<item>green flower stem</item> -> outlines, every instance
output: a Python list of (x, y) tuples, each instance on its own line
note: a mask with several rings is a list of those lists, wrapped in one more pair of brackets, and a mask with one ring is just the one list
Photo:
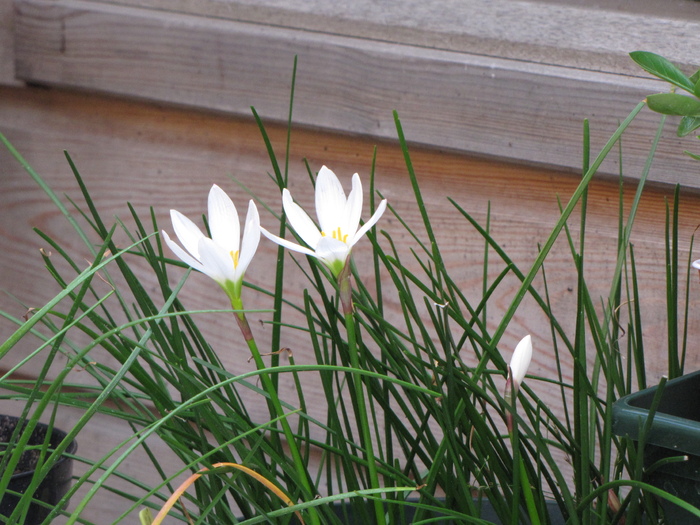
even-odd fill
[[(269, 401), (273, 417), (278, 417), (281, 423), (284, 434), (302, 487), (309, 498), (315, 498), (315, 492), (310, 484), (305, 463), (298, 449), (295, 437), (287, 419), (273, 383), (269, 375), (261, 372), (260, 379), (264, 390), (269, 396)], [(232, 298), (231, 302), (239, 328), (249, 348), (258, 370), (264, 370), (266, 367), (245, 314), (241, 300)], [(316, 509), (310, 507), (309, 512), (311, 523), (315, 525), (320, 525), (320, 519)]]
[(532, 525), (540, 525), (539, 515), (535, 504), (533, 492), (521, 457), (519, 457), (518, 465), (519, 467), (519, 472), (521, 480), (521, 486)]
[[(365, 399), (364, 392), (364, 384), (360, 376), (353, 379), (354, 393), (358, 408), (359, 424), (362, 436), (362, 443), (368, 465), (371, 488), (380, 488), (378, 473), (374, 452), (374, 448)], [(351, 368), (360, 370), (352, 302), (352, 294), (350, 278), (350, 264), (347, 260), (345, 266), (338, 276), (339, 295), (345, 319)], [(381, 499), (374, 499), (374, 506), (377, 525), (382, 525), (386, 523), (383, 505)]]
[[(522, 494), (524, 498), (530, 521), (532, 525), (540, 525), (541, 521), (536, 506), (531, 486), (520, 451), (519, 442), (519, 434), (517, 426), (517, 421), (514, 415), (516, 408), (517, 393), (513, 387), (510, 377), (507, 384), (505, 398), (512, 411), (509, 410), (506, 416), (509, 435), (512, 445), (513, 450), (514, 472), (514, 490), (522, 490)], [(518, 523), (518, 508), (517, 501), (518, 499), (514, 493), (514, 497), (513, 522)]]

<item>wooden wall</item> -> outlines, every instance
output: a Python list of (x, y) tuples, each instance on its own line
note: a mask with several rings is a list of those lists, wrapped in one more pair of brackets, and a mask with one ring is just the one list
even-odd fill
[[(437, 7), (421, 0), (400, 3), (354, 2), (341, 7), (333, 0), (304, 3), (287, 0), (60, 0), (15, 0), (15, 75), (27, 83), (52, 85), (247, 116), (253, 104), (263, 116), (281, 121), (287, 117), (292, 67), (298, 57), (295, 87), (295, 121), (316, 128), (355, 133), (379, 140), (394, 139), (393, 109), (399, 110), (414, 141), (424, 145), (567, 169), (579, 169), (581, 121), (590, 119), (595, 129), (591, 143), (600, 146), (647, 94), (669, 90), (667, 84), (644, 73), (628, 56), (629, 51), (648, 48), (669, 58), (690, 76), (695, 58), (689, 47), (675, 44), (700, 31), (700, 15), (679, 14), (667, 2), (655, 17), (647, 12), (620, 13), (592, 1), (599, 9), (555, 6), (538, 1), (514, 3), (508, 0), (440, 0)], [(671, 131), (662, 135), (656, 154), (668, 169), (651, 173), (650, 180), (699, 188), (694, 163), (679, 153), (690, 146)], [(638, 177), (643, 167), (649, 138), (658, 129), (659, 115), (642, 110), (626, 135), (626, 147), (639, 153), (628, 157), (626, 167), (631, 177)], [(610, 156), (599, 171), (616, 176), (620, 172), (616, 156)]]
[[(144, 214), (153, 206), (161, 223), (169, 230), (168, 210), (173, 207), (193, 217), (202, 214), (212, 182), (226, 189), (242, 209), (247, 198), (239, 194), (229, 177), (235, 176), (272, 204), (279, 200), (268, 178), (270, 164), (256, 125), (250, 120), (56, 89), (0, 87), (0, 129), (57, 192), (81, 199), (62, 152), (69, 151), (105, 216), (128, 217), (127, 201)], [(491, 202), (491, 231), (516, 262), (527, 268), (559, 216), (557, 198), (566, 202), (578, 183), (577, 175), (465, 156), (432, 149), (412, 149), (413, 160), (447, 263), (469, 297), (480, 297), (483, 242), (446, 200), (449, 196), (482, 221)], [(0, 153), (0, 289), (29, 306), (40, 306), (59, 290), (45, 270), (38, 250), (46, 245), (30, 229), (37, 227), (57, 238), (77, 259), (90, 257), (52, 204), (4, 149)], [(290, 163), (292, 193), (304, 204), (312, 205), (303, 158), (315, 169), (326, 163), (348, 184), (352, 172), (368, 173), (374, 149), (377, 145), (377, 186), (391, 202), (417, 229), (421, 229), (400, 150), (394, 141), (377, 143), (360, 137), (301, 129), (293, 129)], [(665, 200), (673, 194), (669, 185), (646, 189), (633, 234), (642, 289), (651, 382), (663, 372), (665, 361), (665, 293), (664, 240)], [(589, 197), (587, 271), (594, 298), (607, 293), (616, 250), (618, 182), (600, 179), (592, 184)], [(549, 377), (554, 374), (549, 327), (526, 301), (510, 326), (501, 346), (507, 355), (521, 335), (532, 332), (536, 350), (532, 373)], [(576, 278), (566, 243), (558, 242), (546, 266), (552, 300), (566, 329), (572, 331)], [(204, 324), (231, 371), (250, 369), (242, 346), (231, 342), (229, 319), (214, 316)], [(80, 454), (97, 457), (128, 432), (110, 420), (99, 420), (80, 436)], [(215, 284), (203, 275), (193, 275), (180, 296), (190, 308), (226, 308), (226, 299)], [(683, 258), (687, 258), (688, 243), (698, 223), (698, 195), (683, 195), (680, 233)], [(108, 524), (126, 508), (116, 497), (101, 496), (90, 506), (87, 518)], [(265, 284), (273, 263), (273, 246), (261, 241), (261, 250), (247, 276), (252, 283)], [(494, 327), (518, 286), (510, 280), (498, 291), (488, 316)], [(698, 334), (698, 280), (693, 276), (691, 295), (691, 338)], [(126, 471), (147, 481), (156, 479), (137, 457), (125, 464)], [(297, 362), (308, 362), (312, 355), (292, 333), (285, 344), (293, 348)], [(20, 317), (26, 310), (9, 295), (0, 295), (0, 308)], [(387, 215), (379, 225), (406, 243), (410, 242), (396, 221)], [(285, 130), (279, 125), (267, 127), (280, 156), (284, 150)], [(298, 297), (305, 284), (300, 280), (289, 279), (288, 293)], [(0, 322), (0, 339), (6, 339), (14, 328), (6, 321)], [(69, 426), (77, 415), (67, 411), (60, 414), (61, 424)], [(690, 352), (688, 370), (700, 366), (700, 355)], [(395, 298), (388, 298), (392, 316), (399, 316)], [(164, 470), (177, 468), (163, 451)], [(267, 306), (249, 294), (247, 306)], [(263, 212), (263, 224), (272, 227), (274, 218)], [(628, 208), (635, 187), (625, 187)], [(369, 249), (366, 240), (357, 250)]]

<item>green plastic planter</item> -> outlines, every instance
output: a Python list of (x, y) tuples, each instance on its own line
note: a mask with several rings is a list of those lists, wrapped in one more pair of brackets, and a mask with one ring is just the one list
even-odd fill
[[(668, 492), (697, 507), (700, 507), (700, 371), (667, 381), (663, 391), (660, 404), (653, 418), (644, 449), (644, 465), (646, 470), (665, 458), (687, 456), (687, 461), (667, 463), (645, 473), (644, 481)], [(653, 387), (622, 398), (613, 404), (613, 432), (620, 436), (628, 436), (634, 440), (638, 440), (641, 431), (649, 415), (649, 410), (657, 388)], [(700, 523), (700, 519), (667, 500), (660, 501), (668, 524), (678, 525), (694, 525)]]

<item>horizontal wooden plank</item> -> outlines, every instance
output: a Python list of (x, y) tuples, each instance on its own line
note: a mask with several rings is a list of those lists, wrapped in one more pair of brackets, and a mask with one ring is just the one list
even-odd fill
[(17, 85), (22, 84), (15, 78), (14, 49), (14, 9), (12, 0), (0, 0), (0, 85)]
[[(83, 95), (33, 89), (3, 90), (0, 99), (3, 131), (59, 194), (78, 195), (61, 150), (67, 149), (75, 159), (105, 216), (127, 216), (126, 201), (144, 212), (153, 205), (161, 224), (168, 226), (168, 210), (172, 207), (194, 217), (202, 211), (209, 185), (215, 182), (230, 190), (235, 190), (227, 175), (232, 173), (259, 195), (274, 204), (278, 199), (264, 173), (270, 170), (267, 155), (255, 125), (247, 121)], [(424, 196), (444, 246), (446, 263), (463, 277), (465, 290), (480, 291), (482, 242), (445, 202), (447, 194), (483, 221), (488, 201), (492, 202), (492, 231), (518, 264), (527, 264), (537, 254), (537, 247), (558, 217), (557, 198), (568, 199), (578, 179), (559, 173), (416, 148), (412, 159), (424, 190)], [(53, 296), (57, 288), (45, 271), (38, 250), (46, 245), (29, 230), (35, 226), (63, 241), (77, 260), (89, 259), (89, 253), (48, 200), (5, 151), (0, 151), (3, 168), (0, 210), (3, 228), (0, 232), (2, 287), (30, 306), (38, 306)], [(341, 175), (369, 171), (374, 143), (365, 139), (294, 129), (292, 145), (292, 189), (303, 204), (312, 204), (301, 159), (306, 157), (314, 168), (327, 163)], [(641, 204), (634, 237), (646, 304), (651, 305), (650, 326), (660, 330), (664, 321), (663, 222), (668, 191), (650, 188)], [(605, 293), (617, 237), (617, 184), (600, 181), (593, 185), (589, 199), (589, 241), (594, 248), (588, 270), (601, 287), (590, 290), (594, 297)], [(391, 144), (378, 145), (378, 186), (414, 229), (421, 231), (399, 150)], [(549, 284), (564, 313), (573, 305), (567, 291), (575, 282), (566, 246), (563, 242), (548, 265)], [(226, 307), (226, 300), (205, 277), (196, 275), (187, 291), (192, 307)], [(688, 241), (696, 226), (696, 196), (686, 194), (681, 216), (681, 236)], [(248, 276), (255, 284), (264, 285), (272, 263), (273, 246), (263, 242), (260, 262)], [(20, 317), (25, 309), (6, 294), (2, 296), (2, 307)], [(286, 140), (283, 129), (273, 125), (269, 129), (275, 147), (282, 148)], [(547, 339), (548, 327), (540, 320), (531, 328), (541, 339)], [(496, 303), (503, 307), (516, 283), (509, 283)], [(401, 229), (391, 220), (382, 226), (402, 238)], [(304, 283), (289, 280), (290, 294), (298, 293)], [(220, 332), (213, 339), (224, 346), (229, 338)], [(663, 333), (658, 333), (658, 347), (663, 348)], [(231, 357), (234, 368), (242, 364)], [(4, 324), (3, 339), (10, 328)], [(270, 217), (263, 217), (263, 223), (269, 225)], [(523, 328), (528, 319), (517, 321)], [(498, 307), (491, 312), (498, 319)], [(546, 357), (540, 366), (549, 366)]]
[[(151, 205), (161, 226), (169, 229), (168, 209), (175, 208), (196, 219), (203, 212), (210, 184), (217, 183), (227, 190), (239, 206), (247, 200), (230, 180), (231, 174), (276, 208), (280, 197), (269, 180), (270, 163), (258, 129), (250, 120), (92, 95), (31, 87), (22, 89), (0, 88), (0, 129), (59, 194), (82, 201), (62, 152), (68, 149), (105, 219), (118, 215), (128, 223), (128, 201), (145, 217)], [(415, 147), (411, 156), (447, 267), (472, 302), (480, 301), (484, 241), (445, 199), (451, 197), (484, 224), (490, 202), (490, 231), (518, 265), (528, 268), (559, 215), (558, 198), (567, 201), (579, 179), (564, 173)], [(30, 306), (40, 306), (59, 290), (44, 267), (38, 249), (48, 247), (30, 228), (37, 227), (55, 237), (75, 259), (87, 265), (91, 255), (53, 205), (5, 150), (0, 151), (0, 288)], [(643, 313), (649, 382), (654, 382), (664, 371), (666, 353), (664, 227), (668, 188), (649, 188), (642, 199), (633, 234)], [(294, 127), (290, 155), (290, 186), (293, 194), (305, 207), (313, 202), (303, 158), (315, 169), (327, 163), (347, 186), (352, 172), (368, 173), (376, 143), (368, 139)], [(591, 186), (588, 200), (586, 272), (592, 298), (607, 294), (617, 243), (618, 184), (600, 179)], [(423, 231), (400, 150), (393, 143), (381, 142), (377, 150), (377, 186), (414, 230)], [(523, 332), (532, 332), (536, 350), (531, 370), (533, 374), (552, 378), (556, 373), (549, 325), (531, 301), (524, 302), (502, 342), (501, 349), (508, 354)], [(564, 329), (574, 334), (576, 274), (567, 243), (558, 241), (546, 265), (550, 298)], [(245, 344), (236, 335), (231, 316), (219, 314), (200, 318), (201, 327), (231, 373), (251, 370)], [(97, 418), (80, 439), (80, 453), (96, 460), (129, 431), (112, 420)], [(179, 296), (188, 308), (227, 308), (226, 299), (214, 282), (199, 274), (193, 274)], [(680, 217), (681, 265), (687, 260), (690, 240), (697, 225), (698, 194), (683, 195)], [(245, 277), (257, 286), (268, 286), (275, 255), (275, 247), (263, 240), (255, 261)], [(130, 505), (114, 495), (102, 494), (85, 516), (97, 523), (109, 523)], [(490, 327), (498, 323), (519, 285), (513, 278), (502, 282), (488, 309)], [(286, 331), (282, 344), (293, 349), (296, 363), (313, 363), (313, 354), (302, 333)], [(408, 264), (413, 241), (389, 213), (379, 226), (393, 235)], [(125, 471), (150, 484), (157, 478), (139, 455), (125, 462)], [(299, 302), (306, 282), (291, 269), (285, 282), (285, 298)], [(399, 300), (389, 292), (384, 298), (387, 320), (402, 326)], [(362, 279), (370, 279), (368, 244), (364, 241), (357, 245), (356, 258)], [(262, 348), (269, 344), (269, 329), (259, 322), (271, 319), (269, 313), (250, 315)], [(558, 414), (564, 412), (550, 386), (533, 380), (529, 385), (537, 390)], [(286, 129), (272, 124), (267, 128), (274, 148), (281, 156), (286, 142)], [(26, 309), (6, 293), (0, 294), (0, 308), (20, 318)], [(3, 370), (35, 348), (36, 341), (28, 341), (0, 363)], [(319, 382), (310, 374), (303, 377), (308, 400), (321, 398)], [(270, 308), (269, 300), (246, 289), (245, 300), (248, 307)], [(155, 443), (154, 448), (167, 473), (176, 471), (178, 464)], [(284, 399), (294, 404), (293, 384), (285, 376), (280, 391)], [(264, 414), (265, 403), (255, 397), (246, 398), (252, 413)], [(700, 367), (700, 354), (690, 351), (686, 365), (690, 370)], [(0, 340), (5, 340), (14, 328), (4, 318), (0, 322)], [(140, 276), (151, 290), (157, 289), (153, 278), (144, 268)], [(493, 279), (503, 267), (492, 255), (489, 272)], [(565, 377), (571, 378), (571, 361), (565, 355), (561, 361)], [(700, 317), (692, 315), (689, 335), (700, 331)], [(76, 414), (58, 412), (62, 424), (70, 425)], [(93, 354), (103, 364), (114, 364), (104, 351)], [(271, 228), (275, 218), (263, 212), (262, 223)], [(628, 204), (636, 187), (630, 184), (625, 186)], [(26, 371), (36, 374), (41, 359)], [(572, 232), (578, 232), (578, 220), (571, 220)], [(324, 408), (310, 403), (322, 418)], [(691, 300), (699, 290), (694, 279)], [(123, 245), (127, 240), (122, 233), (116, 240)], [(133, 514), (125, 523), (138, 521)]]
[(677, 44), (700, 31), (700, 6), (692, 0), (636, 0), (632, 2), (624, 0), (488, 0), (405, 0), (401, 2), (377, 2), (373, 0), (357, 0), (343, 4), (333, 0), (309, 0), (302, 2), (291, 0), (91, 0), (107, 3), (203, 16), (402, 44), (595, 71), (640, 75), (640, 69), (629, 59), (628, 52), (640, 49), (652, 50), (684, 66), (697, 68), (697, 56), (692, 47)]
[[(663, 83), (632, 77), (512, 60), (315, 32), (76, 0), (29, 0), (18, 3), (17, 70), (20, 78), (32, 82), (66, 86), (244, 115), (254, 106), (262, 116), (282, 122), (287, 117), (293, 59), (299, 57), (293, 119), (297, 124), (384, 139), (396, 138), (392, 110), (398, 110), (410, 141), (424, 145), (574, 170), (581, 166), (581, 131), (583, 119), (590, 118), (594, 149), (599, 148), (638, 102), (649, 93), (666, 89)], [(681, 153), (693, 145), (690, 139), (677, 139), (670, 125), (664, 134), (650, 178), (655, 181), (699, 187), (695, 164)], [(625, 177), (639, 177), (659, 117), (645, 110), (625, 137)], [(616, 175), (621, 170), (613, 157), (600, 171)]]

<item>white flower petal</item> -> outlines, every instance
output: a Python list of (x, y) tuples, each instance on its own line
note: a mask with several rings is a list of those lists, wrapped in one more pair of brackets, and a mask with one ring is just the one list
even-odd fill
[(203, 272), (223, 286), (228, 281), (236, 282), (236, 276), (234, 268), (233, 260), (230, 254), (217, 244), (210, 238), (204, 237), (200, 240), (199, 247), (200, 255), (203, 266)]
[(288, 189), (283, 190), (283, 206), (291, 226), (297, 234), (311, 249), (303, 247), (276, 236), (261, 228), (262, 233), (274, 242), (294, 251), (317, 257), (325, 263), (336, 277), (340, 274), (348, 260), (352, 247), (371, 227), (375, 225), (387, 207), (386, 200), (382, 201), (369, 221), (358, 231), (362, 209), (363, 196), (361, 180), (357, 172), (353, 175), (351, 191), (347, 198), (340, 182), (334, 173), (323, 165), (316, 180), (315, 197), (316, 209), (320, 230), (303, 209), (294, 202)]
[(196, 259), (184, 250), (176, 243), (170, 238), (166, 231), (162, 230), (164, 231), (161, 232), (166, 243), (177, 257), (181, 259), (182, 261), (198, 271), (204, 271), (203, 265)]
[(379, 205), (370, 219), (366, 222), (363, 225), (360, 229), (348, 243), (351, 247), (360, 240), (361, 237), (365, 235), (368, 230), (376, 224), (383, 214), (386, 209), (387, 203), (386, 198), (379, 203)]
[(198, 258), (199, 255), (198, 248), (199, 241), (204, 235), (196, 224), (195, 224), (188, 218), (176, 210), (170, 210), (171, 218), (174, 231), (185, 250), (187, 250), (193, 257)]
[(358, 173), (354, 173), (352, 180), (352, 188), (344, 207), (344, 211), (343, 224), (340, 225), (343, 233), (349, 236), (348, 238), (352, 239), (357, 231), (361, 217), (363, 201), (362, 186), (361, 180)]
[(310, 249), (289, 241), (271, 233), (261, 226), (260, 231), (263, 235), (273, 242), (290, 250), (304, 254), (316, 257), (316, 253)]
[(345, 211), (346, 205), (346, 198), (342, 185), (333, 171), (322, 165), (316, 180), (315, 197), (316, 212), (320, 227), (324, 233), (329, 234), (340, 226), (344, 226), (344, 220), (338, 220)]
[(530, 365), (533, 350), (531, 336), (528, 334), (519, 342), (514, 351), (511, 359), (510, 366), (514, 388), (517, 392), (517, 389), (522, 382)]
[(696, 269), (700, 270), (700, 259), (692, 262), (692, 267)]
[(240, 227), (238, 215), (235, 205), (226, 193), (218, 185), (213, 185), (208, 196), (208, 221), (212, 240), (227, 252), (235, 252), (239, 250), (240, 236)]
[(289, 191), (285, 188), (283, 191), (283, 206), (285, 213), (290, 224), (295, 231), (304, 241), (308, 245), (312, 248), (315, 248), (322, 236), (316, 225), (304, 210), (294, 202)]
[(167, 233), (163, 231), (165, 241), (175, 255), (193, 268), (209, 276), (222, 286), (232, 301), (240, 296), (241, 287), (244, 274), (252, 259), (258, 246), (260, 235), (259, 217), (254, 202), (250, 202), (244, 234), (243, 246), (240, 250), (240, 224), (235, 205), (220, 187), (213, 185), (208, 196), (208, 215), (212, 238), (207, 237), (190, 219), (175, 210), (170, 210), (174, 230), (185, 249), (170, 239)]
[(253, 200), (250, 199), (246, 220), (239, 256), (238, 266), (236, 269), (236, 274), (242, 277), (251, 261), (257, 249), (260, 238), (260, 222), (258, 210)]
[(317, 257), (323, 261), (328, 265), (332, 267), (336, 261), (344, 264), (350, 252), (350, 248), (347, 243), (328, 237), (323, 237), (316, 248), (315, 255)]

